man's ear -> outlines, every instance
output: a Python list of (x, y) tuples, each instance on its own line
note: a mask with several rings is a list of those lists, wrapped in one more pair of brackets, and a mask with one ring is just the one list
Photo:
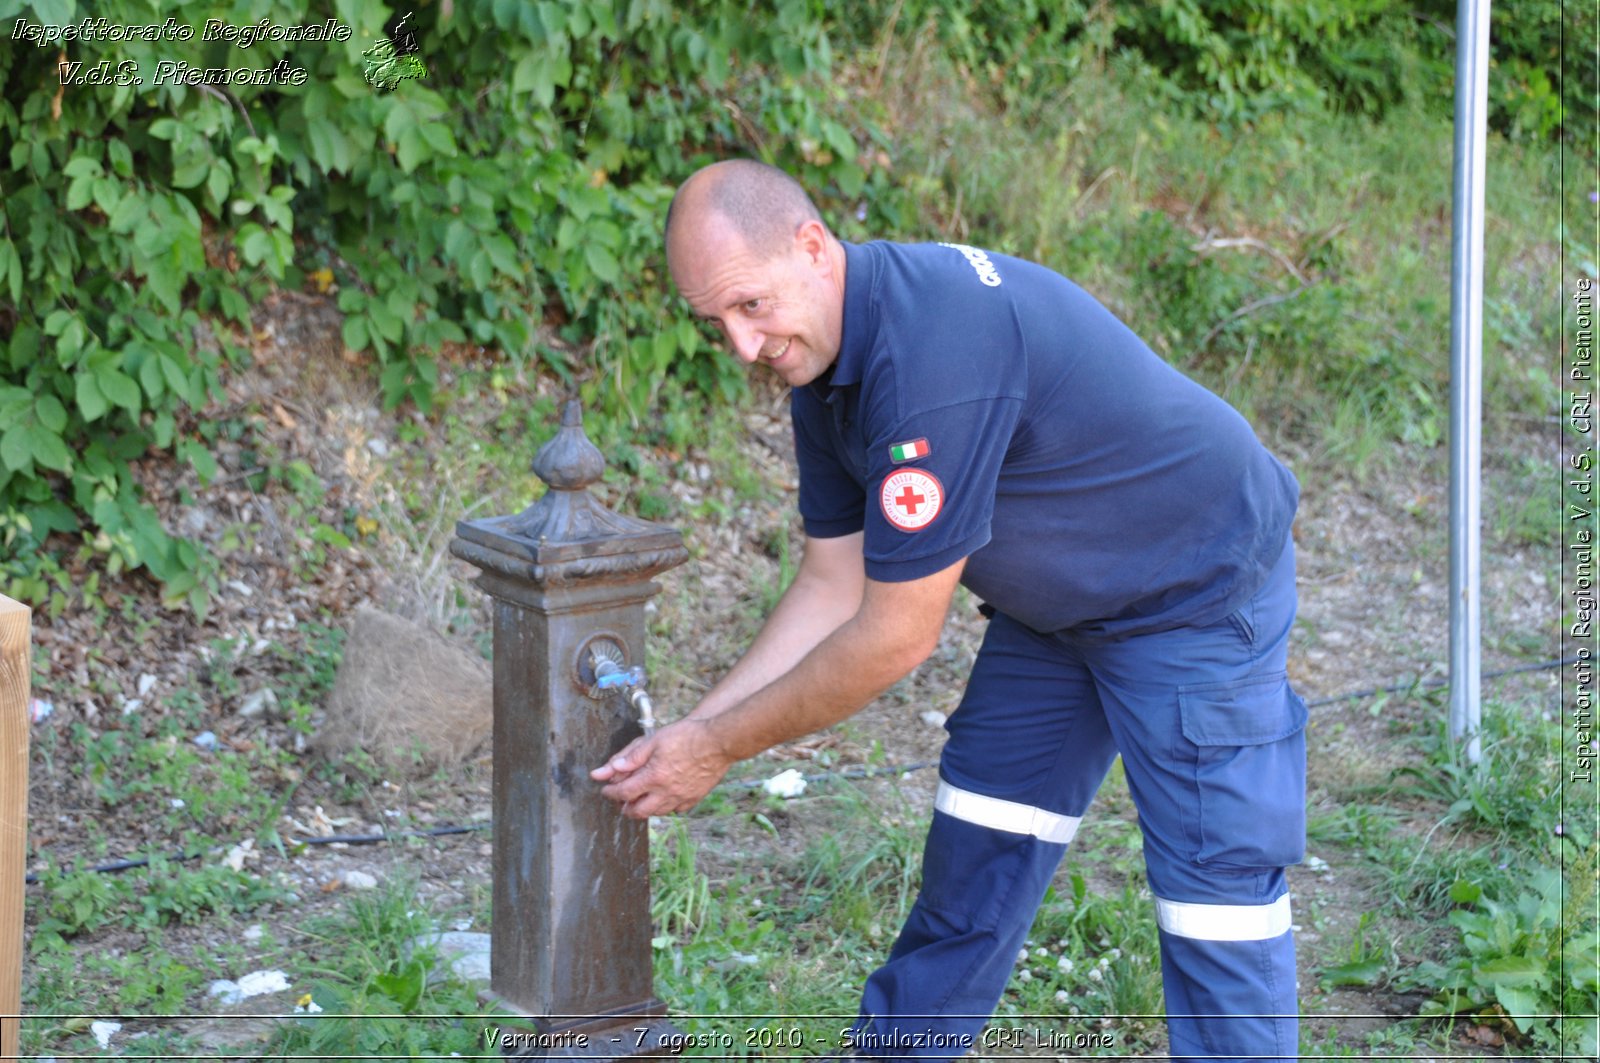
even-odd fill
[(807, 259), (810, 264), (817, 267), (828, 266), (828, 232), (823, 223), (815, 219), (807, 219), (798, 226), (795, 233), (795, 246)]

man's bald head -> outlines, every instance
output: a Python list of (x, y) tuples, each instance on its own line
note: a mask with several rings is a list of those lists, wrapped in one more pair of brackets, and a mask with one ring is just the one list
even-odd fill
[(766, 259), (789, 249), (800, 226), (809, 221), (821, 222), (821, 215), (802, 186), (781, 169), (754, 160), (738, 159), (714, 163), (694, 173), (677, 191), (668, 210), (664, 239), (671, 258), (675, 240), (699, 227), (709, 215), (719, 215), (755, 254)]

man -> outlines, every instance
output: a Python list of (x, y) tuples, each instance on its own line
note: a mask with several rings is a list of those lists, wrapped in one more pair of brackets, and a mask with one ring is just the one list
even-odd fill
[(802, 188), (779, 170), (746, 160), (702, 169), (681, 186), (669, 211), (666, 240), (673, 280), (695, 313), (719, 327), (739, 359), (767, 366), (790, 385), (806, 546), (797, 576), (747, 653), (684, 719), (632, 744), (592, 774), (631, 817), (689, 810), (739, 760), (846, 718), (915, 667), (934, 649), (957, 581), (981, 598), (991, 621), (962, 702), (949, 720), (919, 897), (886, 963), (868, 978), (856, 1029), (858, 1053), (881, 1058), (951, 1058), (951, 1044), (978, 1033), (999, 999), (1048, 883), (1099, 783), (1119, 752), (1140, 820), (1159, 930), (1172, 1055), (1289, 1058), (1298, 1054), (1294, 954), (1284, 867), (1303, 857), (1305, 707), (1286, 681), (1286, 641), (1296, 605), (1291, 525), (1298, 486), (1229, 405), (1172, 369), (1079, 287), (1038, 265), (960, 245), (841, 244), (828, 230)]

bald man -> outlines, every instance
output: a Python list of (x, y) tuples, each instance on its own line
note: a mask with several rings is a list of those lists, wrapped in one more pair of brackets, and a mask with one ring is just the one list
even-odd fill
[(961, 704), (949, 718), (919, 896), (886, 963), (868, 978), (849, 1053), (883, 1059), (951, 1059), (977, 1046), (1054, 871), (1112, 760), (1120, 753), (1139, 816), (1160, 936), (1171, 1050), (1176, 1057), (1293, 1058), (1298, 1052), (1293, 942), (1284, 869), (1304, 855), (1304, 704), (1287, 681), (1285, 648), (1296, 605), (1291, 527), (1299, 487), (1234, 409), (1166, 364), (1079, 286), (1033, 263), (959, 244), (840, 243), (796, 181), (766, 165), (739, 159), (706, 167), (683, 184), (670, 207), (665, 238), (672, 277), (694, 313), (717, 326), (741, 361), (764, 365), (790, 385), (806, 551), (795, 578), (746, 654), (684, 719), (630, 745), (592, 774), (629, 817), (688, 811), (740, 760), (847, 718), (918, 665), (935, 647), (957, 582), (976, 594), (990, 623)]

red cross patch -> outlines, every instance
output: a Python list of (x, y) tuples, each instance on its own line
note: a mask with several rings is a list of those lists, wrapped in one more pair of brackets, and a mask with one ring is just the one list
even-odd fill
[(902, 531), (915, 532), (929, 525), (939, 515), (944, 499), (944, 491), (938, 479), (925, 470), (912, 468), (897, 471), (885, 478), (880, 494), (880, 504), (885, 516), (891, 524)]

